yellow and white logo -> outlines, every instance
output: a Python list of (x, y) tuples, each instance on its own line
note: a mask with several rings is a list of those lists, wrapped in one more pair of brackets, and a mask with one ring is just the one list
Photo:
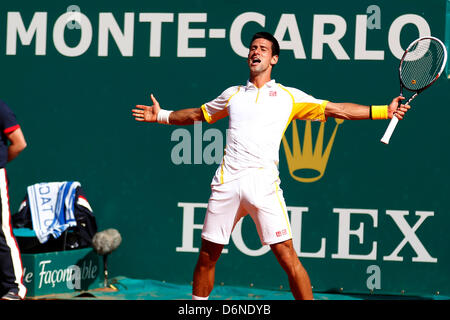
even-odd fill
[(320, 123), (320, 125), (313, 150), (313, 138), (311, 125), (311, 121), (306, 121), (305, 126), (303, 140), (303, 147), (301, 146), (296, 119), (292, 121), (292, 149), (291, 149), (287, 140), (286, 135), (283, 136), (282, 141), (288, 165), (289, 172), (292, 178), (298, 181), (306, 183), (314, 182), (322, 178), (325, 172), (327, 164), (329, 158), (339, 125), (345, 121), (341, 119), (335, 119), (336, 123), (331, 136), (324, 150), (325, 128), (326, 123), (324, 122)]

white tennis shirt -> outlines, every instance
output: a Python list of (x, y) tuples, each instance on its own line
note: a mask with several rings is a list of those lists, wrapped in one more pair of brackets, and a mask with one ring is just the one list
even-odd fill
[(265, 84), (262, 88), (258, 88), (248, 81), (245, 86), (233, 86), (227, 89), (217, 98), (201, 106), (205, 118), (208, 123), (213, 123), (229, 115), (229, 126), (227, 133), (226, 145), (223, 159), (213, 179), (213, 183), (223, 183), (238, 178), (244, 174), (247, 169), (258, 168), (274, 169), (278, 176), (279, 151), (281, 140), (285, 131), (292, 119), (297, 119), (319, 121), (326, 121), (324, 111), (328, 101), (317, 99), (295, 88), (286, 87), (272, 80)]

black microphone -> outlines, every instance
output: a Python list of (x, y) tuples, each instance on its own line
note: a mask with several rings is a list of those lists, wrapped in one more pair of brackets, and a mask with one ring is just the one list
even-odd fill
[(108, 280), (107, 261), (108, 255), (118, 248), (122, 241), (122, 238), (120, 234), (116, 229), (110, 228), (95, 234), (92, 240), (92, 244), (93, 248), (97, 254), (103, 256), (104, 270), (104, 287), (107, 287)]

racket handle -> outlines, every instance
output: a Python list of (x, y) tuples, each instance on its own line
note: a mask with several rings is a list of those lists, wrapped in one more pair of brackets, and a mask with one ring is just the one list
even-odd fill
[(394, 115), (391, 120), (382, 138), (381, 137), (381, 142), (385, 143), (383, 144), (388, 144), (391, 137), (399, 120), (395, 115)]

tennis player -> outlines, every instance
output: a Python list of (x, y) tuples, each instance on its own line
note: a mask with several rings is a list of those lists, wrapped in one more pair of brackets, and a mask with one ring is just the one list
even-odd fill
[(220, 96), (198, 108), (191, 108), (174, 111), (163, 110), (152, 93), (152, 106), (138, 105), (131, 111), (136, 120), (141, 121), (177, 125), (189, 125), (199, 121), (211, 123), (228, 116), (229, 122), (225, 152), (223, 159), (212, 180), (211, 186), (212, 190), (208, 205), (202, 232), (202, 244), (193, 277), (193, 287), (192, 298), (196, 300), (207, 300), (214, 286), (215, 266), (224, 246), (229, 243), (229, 238), (236, 223), (248, 213), (255, 223), (262, 245), (269, 245), (279, 263), (286, 273), (289, 281), (291, 291), (295, 299), (313, 299), (312, 287), (307, 272), (301, 263), (293, 247), (291, 229), (280, 183), (278, 168), (278, 157), (281, 139), (287, 127), (292, 119), (326, 121), (328, 117), (352, 120), (365, 119), (391, 119), (395, 114), (400, 120), (411, 106), (401, 105), (397, 108), (402, 97), (395, 97), (389, 105), (368, 106), (351, 103), (334, 103), (327, 100), (317, 99), (297, 89), (284, 86), (271, 79), (271, 71), (278, 62), (280, 49), (278, 42), (272, 35), (266, 32), (258, 32), (252, 37), (247, 60), (251, 76), (245, 85), (233, 86), (225, 90)]

